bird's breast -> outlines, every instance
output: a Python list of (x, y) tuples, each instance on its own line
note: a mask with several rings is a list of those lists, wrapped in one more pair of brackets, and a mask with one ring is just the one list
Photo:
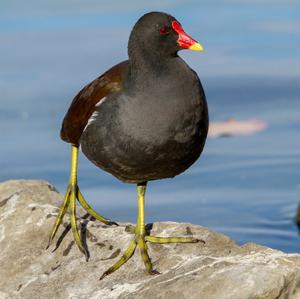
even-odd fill
[(168, 93), (168, 96), (158, 95), (154, 93), (153, 95), (130, 98), (120, 104), (118, 116), (120, 123), (120, 129), (122, 129), (126, 135), (135, 136), (136, 139), (150, 143), (160, 144), (171, 140), (184, 141), (184, 135), (192, 135), (196, 128), (196, 124), (200, 117), (201, 109), (200, 99), (187, 97), (178, 93)]

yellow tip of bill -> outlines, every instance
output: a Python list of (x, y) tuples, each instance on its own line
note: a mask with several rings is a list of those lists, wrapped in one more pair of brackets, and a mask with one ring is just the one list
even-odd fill
[(204, 51), (204, 47), (199, 43), (195, 43), (188, 48), (189, 50), (200, 51)]

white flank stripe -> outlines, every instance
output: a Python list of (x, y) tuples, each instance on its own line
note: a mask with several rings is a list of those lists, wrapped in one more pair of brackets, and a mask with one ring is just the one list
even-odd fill
[[(93, 112), (93, 113), (88, 120), (88, 121), (83, 131), (84, 132), (89, 125), (94, 121), (95, 121), (95, 120), (99, 114), (97, 110)], [(105, 97), (101, 99), (95, 106), (95, 107), (99, 107), (102, 103), (103, 104), (107, 97)]]

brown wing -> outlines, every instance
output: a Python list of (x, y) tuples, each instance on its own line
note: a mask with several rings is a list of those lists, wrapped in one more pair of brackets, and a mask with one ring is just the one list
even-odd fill
[(80, 137), (90, 117), (95, 110), (95, 105), (110, 93), (113, 93), (121, 90), (123, 77), (127, 70), (128, 66), (128, 61), (123, 61), (110, 69), (102, 75), (84, 87), (73, 100), (65, 116), (63, 121), (60, 135), (63, 140), (78, 146)]

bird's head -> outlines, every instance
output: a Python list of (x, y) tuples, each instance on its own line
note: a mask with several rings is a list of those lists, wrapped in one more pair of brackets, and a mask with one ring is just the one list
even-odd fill
[(160, 12), (150, 12), (141, 17), (134, 26), (130, 35), (128, 47), (130, 57), (133, 52), (141, 51), (145, 53), (154, 53), (159, 56), (176, 56), (177, 52), (182, 49), (187, 49), (199, 51), (203, 51), (203, 46), (186, 33), (179, 22), (173, 16)]

